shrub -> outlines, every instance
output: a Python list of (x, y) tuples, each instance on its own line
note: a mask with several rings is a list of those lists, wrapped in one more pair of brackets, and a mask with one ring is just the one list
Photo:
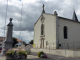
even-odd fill
[(15, 51), (13, 50), (8, 50), (6, 53), (7, 56), (13, 56)]
[(43, 53), (45, 52), (41, 51), (38, 53), (38, 57), (41, 57), (41, 54), (45, 54)]
[(25, 52), (23, 52), (23, 56), (24, 54), (27, 58), (27, 53)]
[(20, 50), (16, 53), (19, 55), (25, 55), (27, 58), (27, 54), (24, 50)]
[(20, 50), (16, 52), (16, 53), (15, 55), (15, 51), (13, 50), (9, 50), (6, 52), (6, 56), (8, 56), (12, 58), (13, 57), (16, 55), (22, 56), (20, 57), (25, 56), (25, 59), (27, 57), (27, 53), (23, 50)]
[(24, 51), (28, 54), (30, 54), (32, 52), (30, 51)]
[(23, 50), (19, 50), (17, 53), (17, 54), (21, 55), (25, 52)]

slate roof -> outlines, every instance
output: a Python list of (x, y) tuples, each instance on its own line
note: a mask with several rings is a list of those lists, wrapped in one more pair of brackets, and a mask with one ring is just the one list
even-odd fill
[(73, 16), (72, 20), (77, 21), (78, 21), (77, 15), (76, 14), (74, 10), (73, 15)]

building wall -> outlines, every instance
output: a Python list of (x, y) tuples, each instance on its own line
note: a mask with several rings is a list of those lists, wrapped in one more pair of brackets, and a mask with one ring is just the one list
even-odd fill
[(19, 46), (23, 45), (23, 42), (18, 42), (15, 46), (19, 45)]
[(40, 34), (41, 28), (40, 29), (41, 25), (41, 20), (40, 22), (41, 16), (34, 27), (34, 40), (35, 48), (37, 48), (39, 46), (40, 49), (40, 38), (41, 32)]
[(50, 48), (48, 47), (52, 48), (56, 48), (56, 17), (53, 15), (46, 14), (44, 15), (45, 19), (45, 48), (46, 46), (46, 41), (48, 41), (48, 46), (46, 47)]
[[(43, 14), (44, 18), (45, 18), (44, 23), (44, 33), (45, 37), (43, 38), (45, 38), (44, 43), (44, 48), (47, 48), (45, 47), (50, 48), (48, 47), (52, 48), (56, 48), (56, 17), (54, 15), (48, 14)], [(41, 41), (40, 42), (41, 30), (41, 16), (40, 18), (34, 27), (34, 43), (37, 49), (37, 47), (40, 47)], [(46, 47), (46, 41), (48, 41), (48, 45)]]
[[(59, 24), (59, 42), (61, 45), (60, 49), (61, 48), (65, 48), (72, 49), (77, 48), (75, 49), (80, 48), (80, 23), (73, 21), (67, 20), (69, 19), (58, 18)], [(67, 39), (64, 39), (64, 35), (63, 28), (65, 26), (67, 26), (68, 31), (67, 32)]]

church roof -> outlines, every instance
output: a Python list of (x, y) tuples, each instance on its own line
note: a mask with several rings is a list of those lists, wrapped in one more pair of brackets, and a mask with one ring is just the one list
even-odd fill
[(75, 22), (80, 23), (79, 21), (77, 21), (70, 19), (59, 16), (57, 17), (59, 18), (66, 19), (67, 20)]
[(72, 20), (77, 21), (78, 21), (77, 15), (76, 14), (74, 10), (73, 15), (73, 16)]
[(34, 25), (34, 27), (42, 15), (43, 14), (54, 15), (55, 15), (59, 18), (61, 18), (71, 21), (80, 23), (75, 12), (75, 9), (73, 13), (73, 18), (71, 19), (66, 18), (58, 16), (57, 12), (55, 10), (54, 14), (46, 13), (45, 14), (44, 5), (45, 7), (44, 3), (42, 7), (43, 7), (42, 13), (37, 21)]
[[(68, 20), (75, 22), (76, 22), (80, 23), (80, 22), (75, 20), (63, 17), (59, 16), (58, 17), (58, 18), (62, 18)], [(41, 14), (37, 21), (34, 25), (34, 27), (40, 18), (42, 14)], [(43, 14), (53, 15), (55, 14), (45, 13)]]

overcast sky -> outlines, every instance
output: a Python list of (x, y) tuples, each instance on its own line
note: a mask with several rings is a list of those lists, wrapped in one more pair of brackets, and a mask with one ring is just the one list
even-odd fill
[[(13, 21), (12, 21), (14, 25), (13, 30), (13, 37), (15, 37), (21, 40), (22, 38), (22, 40), (27, 42), (27, 43), (31, 40), (33, 40), (34, 34), (34, 24), (38, 19), (41, 14), (42, 10), (42, 6), (44, 3), (45, 7), (45, 12), (48, 13), (53, 14), (55, 10), (56, 12), (57, 10), (58, 16), (59, 16), (67, 18), (72, 19), (73, 13), (73, 3), (74, 5), (75, 11), (77, 15), (79, 22), (80, 20), (80, 16), (79, 18), (80, 14), (80, 0), (8, 0), (8, 2), (7, 15), (6, 19), (5, 18), (6, 14), (7, 0), (0, 0), (0, 36), (6, 36), (6, 30), (4, 34), (5, 19), (6, 20), (6, 24), (5, 30), (7, 27), (8, 22), (9, 24), (9, 18), (12, 17), (13, 19)], [(22, 21), (21, 18), (21, 8), (22, 10)], [(22, 1), (23, 3), (23, 10), (22, 7)], [(20, 32), (21, 30), (21, 34), (20, 36)], [(21, 23), (21, 27), (20, 25)]]

